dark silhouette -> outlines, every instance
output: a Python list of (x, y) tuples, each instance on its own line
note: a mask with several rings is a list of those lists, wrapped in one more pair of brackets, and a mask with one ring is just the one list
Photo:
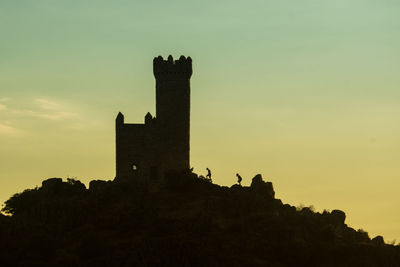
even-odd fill
[(211, 175), (212, 177), (211, 170), (208, 168), (206, 168), (207, 172), (206, 178), (210, 180), (211, 182), (212, 180)]
[(237, 172), (236, 175), (238, 179), (237, 181), (240, 186), (241, 184), (242, 178)]
[(144, 178), (118, 181), (91, 181), (88, 189), (79, 181), (72, 179), (66, 181), (56, 178), (45, 180), (41, 186), (14, 195), (6, 201), (2, 210), (12, 216), (0, 215), (0, 266), (397, 266), (400, 261), (400, 246), (386, 244), (381, 236), (371, 239), (365, 231), (352, 229), (345, 224), (346, 214), (339, 210), (316, 212), (307, 207), (299, 209), (275, 199), (272, 183), (264, 181), (261, 175), (256, 175), (252, 180), (250, 187), (234, 185), (230, 188), (216, 185), (187, 170), (183, 172), (168, 172), (165, 176), (166, 184), (154, 193)]
[(171, 54), (166, 61), (160, 56), (153, 59), (153, 71), (156, 82), (156, 118), (149, 113), (146, 114), (144, 124), (129, 124), (124, 122), (124, 116), (120, 111), (116, 119), (116, 179), (135, 179), (139, 178), (147, 180), (153, 183), (160, 182), (165, 172), (172, 170), (181, 171), (189, 168), (189, 150), (190, 142), (189, 138), (190, 126), (190, 78), (192, 74), (192, 58), (182, 56), (177, 60), (173, 60)]
[(250, 189), (256, 193), (265, 194), (272, 198), (276, 197), (275, 196), (275, 194), (272, 183), (263, 181), (261, 174), (257, 174), (252, 180), (251, 184)]

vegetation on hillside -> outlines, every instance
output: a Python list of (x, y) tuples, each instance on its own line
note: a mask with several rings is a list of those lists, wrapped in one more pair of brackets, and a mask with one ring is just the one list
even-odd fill
[(13, 195), (3, 206), (2, 211), (9, 216), (0, 215), (0, 266), (400, 266), (400, 247), (384, 243), (383, 237), (370, 238), (366, 232), (352, 229), (345, 224), (345, 213), (339, 210), (318, 212), (306, 207), (299, 209), (275, 199), (272, 184), (263, 181), (261, 175), (255, 176), (250, 187), (235, 185), (230, 188), (213, 184), (208, 180), (199, 178), (195, 173), (168, 173), (164, 185), (157, 190), (139, 179), (119, 182), (105, 181), (92, 181), (87, 189), (79, 180), (52, 178), (42, 182), (42, 186)]

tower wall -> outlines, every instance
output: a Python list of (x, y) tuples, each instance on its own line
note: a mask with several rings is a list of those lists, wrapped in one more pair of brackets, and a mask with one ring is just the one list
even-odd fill
[(137, 177), (146, 177), (152, 179), (156, 179), (158, 175), (158, 169), (161, 163), (159, 147), (159, 137), (155, 122), (151, 119), (147, 119), (146, 124), (125, 124), (123, 115), (120, 112), (116, 120), (116, 177), (119, 179), (129, 179)]
[(153, 70), (156, 81), (156, 117), (160, 126), (163, 151), (165, 151), (164, 158), (164, 162), (170, 169), (189, 169), (190, 133), (190, 78), (192, 74), (192, 61), (190, 57), (186, 58), (182, 55), (178, 60), (174, 61), (170, 55), (166, 61), (161, 57), (155, 58), (153, 64)]

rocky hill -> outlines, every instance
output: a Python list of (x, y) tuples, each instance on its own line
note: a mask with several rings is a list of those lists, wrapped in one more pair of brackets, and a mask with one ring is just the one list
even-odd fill
[(2, 211), (9, 216), (0, 215), (0, 266), (400, 266), (400, 247), (383, 243), (383, 238), (379, 236), (372, 239), (362, 230), (356, 231), (345, 224), (345, 213), (339, 210), (316, 212), (309, 208), (297, 209), (276, 199), (272, 184), (263, 181), (261, 175), (254, 177), (250, 187), (235, 185), (230, 188), (213, 184), (208, 180), (197, 177), (193, 172), (168, 174), (164, 185), (156, 190), (150, 185), (139, 180), (120, 182), (92, 181), (87, 189), (81, 182), (71, 179), (64, 181), (58, 177), (43, 181), (41, 187), (26, 190), (11, 197), (4, 205)]

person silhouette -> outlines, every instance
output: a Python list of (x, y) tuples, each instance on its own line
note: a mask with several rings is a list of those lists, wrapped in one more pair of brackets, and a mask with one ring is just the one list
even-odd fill
[(241, 185), (242, 178), (237, 172), (236, 175), (238, 179), (238, 184)]
[(211, 175), (212, 177), (211, 172), (209, 168), (206, 168), (207, 172), (206, 178), (210, 180), (211, 180)]

